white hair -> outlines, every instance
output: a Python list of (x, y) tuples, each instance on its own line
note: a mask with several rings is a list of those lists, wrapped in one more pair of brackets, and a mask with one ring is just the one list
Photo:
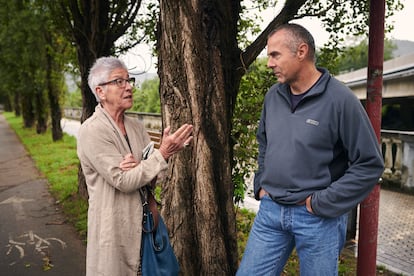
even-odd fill
[(96, 88), (98, 85), (107, 81), (109, 76), (115, 69), (122, 68), (128, 70), (124, 62), (116, 57), (101, 57), (96, 60), (94, 64), (90, 69), (88, 79), (88, 84), (90, 88), (95, 96), (97, 101), (100, 102), (99, 98), (96, 94)]

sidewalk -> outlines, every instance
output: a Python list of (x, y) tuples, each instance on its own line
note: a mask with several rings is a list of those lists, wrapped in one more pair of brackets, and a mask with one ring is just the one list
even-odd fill
[(13, 131), (9, 126), (0, 112), (0, 255), (0, 275), (17, 276), (28, 275), (35, 276), (42, 275), (77, 276), (85, 275), (86, 246), (80, 239), (73, 226), (66, 224), (65, 219), (48, 190), (48, 184), (36, 168), (33, 161), (28, 154)]

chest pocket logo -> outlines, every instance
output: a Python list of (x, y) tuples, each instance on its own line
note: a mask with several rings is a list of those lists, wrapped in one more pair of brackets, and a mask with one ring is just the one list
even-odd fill
[(313, 126), (318, 126), (319, 124), (319, 122), (315, 120), (311, 119), (307, 119), (306, 122), (308, 124), (315, 125)]

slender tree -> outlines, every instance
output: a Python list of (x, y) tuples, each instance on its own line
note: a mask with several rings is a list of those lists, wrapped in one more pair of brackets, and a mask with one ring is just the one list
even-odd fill
[(0, 42), (1, 56), (0, 61), (1, 67), (0, 72), (2, 79), (1, 87), (2, 93), (6, 93), (10, 100), (17, 116), (23, 114), (24, 127), (32, 127), (35, 122), (35, 112), (34, 105), (32, 101), (35, 72), (34, 68), (35, 63), (34, 60), (37, 56), (37, 52), (28, 54), (28, 48), (31, 46), (36, 49), (34, 45), (33, 32), (36, 29), (37, 23), (32, 21), (32, 13), (28, 10), (25, 2), (21, 0), (13, 1), (9, 1), (1, 0), (0, 5), (1, 16), (0, 19), (2, 27), (0, 31)]
[[(82, 1), (74, 0), (61, 0), (58, 5), (51, 2), (50, 7), (53, 11), (57, 23), (61, 22), (61, 28), (66, 31), (67, 35), (76, 46), (76, 51), (81, 79), (82, 107), (82, 112), (81, 123), (93, 114), (97, 102), (95, 97), (89, 87), (87, 82), (89, 70), (97, 58), (116, 54), (115, 42), (122, 36), (129, 34), (135, 38), (138, 26), (137, 15), (141, 4), (141, 0), (124, 0), (120, 1), (98, 0), (86, 0)], [(80, 166), (79, 169), (79, 193), (82, 197), (87, 198), (87, 192), (85, 180)], [(141, 39), (137, 39), (133, 42), (128, 39), (118, 47), (118, 51), (125, 51), (139, 43)]]
[(58, 23), (55, 19), (53, 11), (50, 7), (50, 1), (44, 0), (35, 0), (34, 5), (41, 15), (43, 19), (43, 29), (41, 38), (46, 46), (43, 53), (43, 60), (44, 60), (42, 68), (44, 69), (43, 85), (46, 92), (49, 105), (52, 130), (52, 137), (53, 141), (61, 140), (63, 137), (63, 131), (61, 125), (62, 114), (61, 103), (66, 92), (65, 75), (72, 67), (75, 62), (75, 49), (68, 37), (65, 37), (66, 32), (61, 27), (60, 22)]
[(44, 39), (49, 46), (46, 51), (45, 62), (45, 71), (46, 75), (45, 80), (51, 116), (52, 132), (52, 137), (53, 141), (61, 140), (63, 137), (63, 131), (61, 125), (62, 114), (61, 105), (61, 101), (66, 88), (64, 75), (65, 71), (66, 62), (68, 62), (67, 56), (71, 56), (72, 53), (70, 45), (67, 40), (64, 39), (60, 33), (54, 29), (52, 21), (48, 21), (50, 25), (50, 31), (44, 32)]
[(0, 31), (0, 76), (2, 80), (0, 83), (0, 94), (2, 102), (5, 106), (5, 110), (10, 111), (15, 111), (16, 116), (20, 116), (21, 113), (18, 94), (10, 93), (13, 89), (13, 81), (17, 86), (16, 80), (18, 77), (18, 72), (14, 70), (16, 66), (13, 61), (16, 56), (16, 49), (12, 48), (12, 37), (14, 36), (13, 29), (14, 14), (13, 13), (9, 6), (13, 4), (4, 0), (0, 0), (0, 23), (1, 26)]
[[(36, 122), (36, 129), (37, 133), (43, 133), (47, 130), (49, 119), (49, 110), (51, 110), (52, 118), (52, 134), (55, 141), (63, 136), (60, 124), (61, 117), (59, 100), (63, 90), (63, 71), (64, 65), (67, 61), (66, 55), (60, 52), (67, 47), (68, 43), (53, 26), (50, 16), (50, 12), (44, 4), (44, 0), (30, 1), (1, 1), (0, 10), (2, 17), (2, 22), (7, 28), (2, 29), (0, 47), (5, 50), (1, 52), (1, 65), (0, 73), (3, 77), (2, 91), (8, 91), (9, 97), (14, 99), (14, 107), (16, 111), (16, 116), (20, 114), (20, 106), (22, 106), (24, 127), (32, 127)], [(61, 79), (59, 87), (51, 84), (57, 84), (57, 79)]]
[[(141, 4), (141, 0), (125, 0), (121, 1), (97, 0), (88, 0), (84, 1), (72, 0), (61, 0), (58, 5), (51, 4), (52, 8), (56, 6), (59, 8), (53, 10), (59, 18), (64, 20), (62, 27), (66, 29), (68, 35), (76, 46), (77, 57), (81, 78), (81, 89), (83, 101), (83, 109), (81, 121), (82, 122), (93, 114), (97, 102), (88, 85), (87, 79), (90, 68), (96, 59), (103, 56), (115, 55), (115, 43), (119, 38), (127, 33), (128, 29), (136, 30), (137, 26), (137, 17), (139, 8)], [(134, 46), (133, 44), (125, 45), (123, 51)]]

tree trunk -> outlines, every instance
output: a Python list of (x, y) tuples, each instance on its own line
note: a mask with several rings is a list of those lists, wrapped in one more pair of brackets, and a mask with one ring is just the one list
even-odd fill
[[(80, 85), (82, 96), (82, 107), (81, 124), (94, 113), (96, 105), (97, 105), (97, 101), (95, 97), (88, 84), (88, 79), (89, 71), (96, 59), (95, 53), (92, 52), (88, 49), (90, 48), (86, 40), (81, 40), (77, 41), (77, 45), (78, 43), (77, 50), (77, 55), (79, 64), (79, 68), (81, 77), (81, 81)], [(106, 56), (110, 55), (109, 49), (106, 53), (102, 53), (98, 56)]]
[[(88, 85), (88, 78), (89, 70), (97, 58), (103, 56), (108, 56), (112, 54), (112, 49), (114, 44), (114, 40), (107, 39), (112, 36), (110, 31), (104, 28), (108, 27), (108, 21), (109, 1), (94, 1), (86, 2), (81, 5), (77, 0), (69, 0), (71, 13), (72, 22), (69, 24), (74, 24), (72, 30), (73, 37), (76, 43), (77, 51), (77, 56), (81, 78), (82, 107), (81, 124), (94, 113), (97, 102), (95, 97)], [(79, 165), (78, 180), (78, 192), (80, 196), (86, 199), (88, 198), (86, 183), (81, 167)]]
[(51, 114), (52, 128), (52, 137), (53, 141), (57, 141), (62, 139), (63, 135), (63, 131), (61, 125), (62, 114), (61, 107), (59, 101), (59, 89), (56, 84), (54, 79), (48, 78), (48, 95), (50, 107)]
[[(89, 87), (87, 82), (88, 78), (89, 70), (96, 58), (95, 57), (91, 57), (91, 53), (88, 51), (82, 51), (83, 47), (79, 46), (77, 51), (78, 59), (80, 66), (81, 80), (82, 102), (82, 108), (81, 123), (82, 123), (93, 114), (97, 103), (96, 99), (94, 95)], [(79, 164), (78, 179), (78, 194), (83, 198), (88, 200), (88, 194), (86, 182), (81, 166)], [(78, 42), (80, 45), (87, 44), (87, 43)]]
[(171, 158), (169, 170), (162, 193), (163, 206), (162, 213), (169, 228), (173, 246), (177, 255), (184, 275), (234, 275), (237, 267), (238, 257), (236, 237), (235, 211), (233, 201), (233, 184), (231, 178), (231, 160), (232, 153), (230, 140), (231, 120), (237, 88), (242, 74), (235, 69), (240, 67), (239, 51), (236, 40), (238, 15), (240, 7), (237, 1), (178, 1), (160, 0), (160, 23), (158, 33), (160, 92), (163, 120), (165, 126), (170, 125), (173, 131), (184, 123), (193, 124), (194, 141), (190, 147)]
[[(33, 105), (32, 100), (33, 95), (30, 91), (26, 91), (31, 95), (24, 94), (26, 95), (22, 96), (21, 97), (21, 107), (23, 118), (23, 123), (25, 128), (30, 128), (34, 126), (35, 120), (35, 114)], [(20, 103), (16, 103), (19, 104), (20, 104)]]
[[(48, 52), (46, 52), (46, 77), (48, 94), (48, 98), (50, 107), (52, 126), (52, 137), (53, 141), (57, 141), (63, 139), (63, 131), (61, 125), (62, 113), (60, 104), (59, 100), (60, 96), (60, 92), (59, 83), (61, 83), (61, 78), (63, 69), (62, 66), (58, 66), (56, 61), (52, 55)], [(52, 36), (49, 32), (45, 32), (45, 39), (49, 45), (54, 45)], [(60, 71), (54, 69), (56, 66)]]
[(21, 103), (20, 99), (21, 97), (21, 93), (19, 91), (15, 91), (13, 99), (13, 105), (16, 118), (20, 116), (22, 112), (21, 111)]
[(13, 111), (13, 107), (11, 103), (11, 96), (7, 95), (3, 97), (4, 110), (7, 112), (11, 112)]
[(36, 122), (36, 132), (37, 134), (41, 134), (45, 133), (47, 129), (47, 125), (48, 113), (46, 106), (44, 94), (42, 89), (34, 87), (35, 93), (34, 98), (35, 104)]
[(62, 139), (63, 137), (63, 132), (61, 124), (62, 114), (61, 108), (59, 103), (59, 99), (57, 98), (55, 93), (59, 93), (55, 90), (57, 88), (51, 88), (54, 90), (50, 91), (49, 89), (49, 97), (51, 113), (52, 129), (52, 137), (53, 141), (57, 141)]

